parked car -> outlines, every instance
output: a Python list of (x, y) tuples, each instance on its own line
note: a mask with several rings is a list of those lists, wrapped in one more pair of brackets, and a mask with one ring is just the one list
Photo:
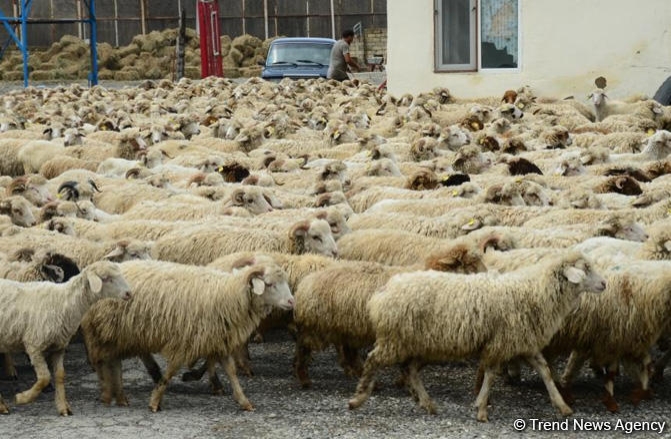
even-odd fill
[(262, 78), (277, 81), (287, 77), (292, 79), (321, 77), (326, 78), (330, 62), (330, 52), (336, 40), (328, 38), (304, 38), (280, 38), (272, 41), (262, 72)]

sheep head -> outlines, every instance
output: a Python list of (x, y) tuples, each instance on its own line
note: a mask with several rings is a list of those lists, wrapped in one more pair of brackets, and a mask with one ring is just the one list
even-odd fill
[(330, 225), (325, 220), (319, 219), (301, 221), (293, 225), (289, 232), (289, 237), (292, 244), (291, 249), (293, 254), (313, 253), (320, 254), (331, 257), (337, 257), (337, 246), (332, 234)]
[(437, 175), (433, 171), (429, 169), (420, 169), (414, 173), (408, 178), (404, 187), (411, 190), (432, 190), (438, 187), (439, 183)]
[(269, 307), (277, 307), (286, 311), (293, 309), (295, 302), (290, 290), (286, 273), (280, 267), (275, 264), (264, 261), (259, 264), (251, 265), (244, 273), (246, 281), (250, 288), (250, 294), (261, 299), (265, 306)]
[(329, 225), (333, 236), (336, 241), (346, 234), (351, 232), (351, 230), (344, 215), (337, 208), (328, 208), (330, 209), (319, 211), (313, 218), (325, 220)]
[(117, 242), (112, 250), (102, 258), (113, 262), (123, 262), (133, 260), (148, 260), (152, 259), (151, 254), (151, 250), (152, 246), (143, 242), (135, 240), (122, 240)]
[(86, 281), (91, 291), (103, 297), (118, 298), (128, 300), (132, 297), (130, 287), (121, 272), (117, 264), (107, 261), (98, 261), (88, 266), (82, 270), (81, 275)]
[(259, 188), (252, 186), (248, 187), (238, 188), (231, 193), (230, 201), (226, 205), (244, 208), (253, 215), (257, 215), (272, 211), (273, 209), (270, 202), (265, 198), (263, 193)]
[(482, 255), (480, 251), (465, 244), (457, 244), (450, 248), (432, 253), (425, 261), (425, 269), (445, 272), (449, 272), (466, 274), (482, 272), (486, 272), (487, 268), (482, 261)]
[(9, 216), (14, 225), (22, 227), (33, 227), (37, 222), (32, 212), (31, 205), (26, 199), (20, 196), (12, 196), (0, 201), (0, 215), (4, 215)]

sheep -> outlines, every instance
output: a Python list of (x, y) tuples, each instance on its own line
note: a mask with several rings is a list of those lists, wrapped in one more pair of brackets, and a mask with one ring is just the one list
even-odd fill
[(90, 171), (95, 172), (99, 165), (98, 162), (89, 160), (84, 160), (72, 157), (64, 156), (57, 156), (47, 161), (40, 167), (39, 172), (41, 175), (48, 179), (55, 178), (67, 171), (75, 169), (84, 169)]
[(375, 339), (373, 328), (366, 311), (367, 300), (394, 275), (422, 269), (455, 272), (466, 274), (487, 271), (481, 260), (481, 254), (476, 247), (463, 243), (457, 243), (430, 254), (428, 249), (424, 264), (405, 267), (390, 267), (370, 262), (362, 263), (341, 263), (334, 267), (319, 271), (308, 276), (300, 283), (295, 291), (296, 305), (294, 312), (294, 318), (298, 332), (294, 365), (295, 373), (303, 387), (309, 387), (311, 382), (308, 376), (307, 365), (311, 351), (324, 348), (332, 343), (339, 347), (339, 359), (343, 368), (349, 374), (357, 376), (361, 373), (357, 350), (372, 345)]
[(33, 175), (29, 176), (16, 177), (12, 181), (6, 188), (6, 196), (18, 195), (22, 196), (33, 205), (40, 207), (54, 200), (47, 187), (47, 181), (41, 175)]
[(649, 238), (643, 242), (635, 242), (607, 237), (596, 237), (585, 240), (576, 247), (587, 254), (588, 254), (596, 260), (603, 258), (609, 258), (616, 254), (622, 254), (632, 258), (644, 260), (671, 260), (671, 233), (668, 229), (668, 221), (664, 223), (667, 227), (659, 227), (651, 229)]
[(42, 140), (34, 140), (27, 143), (18, 150), (17, 157), (18, 159), (23, 165), (25, 175), (39, 172), (43, 164), (52, 159), (60, 155), (63, 155), (65, 151), (65, 147), (54, 142)]
[(614, 101), (607, 102), (608, 98), (603, 89), (598, 89), (588, 95), (588, 99), (591, 99), (596, 115), (596, 121), (600, 122), (610, 116), (621, 114), (631, 114), (640, 117), (654, 119), (658, 115), (662, 114), (662, 110), (659, 104), (652, 106), (646, 102), (631, 103)]
[(10, 262), (0, 270), (0, 277), (6, 279), (24, 282), (30, 282), (47, 281), (57, 283), (67, 282), (71, 278), (80, 273), (80, 271), (76, 263), (68, 257), (58, 253), (49, 251), (40, 251), (36, 252), (32, 249), (21, 249), (14, 254), (15, 258), (26, 258), (25, 262), (19, 259), (14, 262)]
[(73, 259), (79, 267), (85, 267), (97, 261), (105, 259), (115, 262), (121, 262), (133, 259), (151, 259), (151, 244), (133, 240), (127, 240), (95, 242), (84, 239), (58, 234), (52, 234), (48, 236), (41, 234), (34, 236), (22, 234), (1, 238), (0, 243), (3, 248), (13, 251), (29, 246), (39, 249), (43, 247), (57, 249), (61, 253)]
[(375, 372), (381, 367), (397, 363), (408, 364), (409, 384), (421, 406), (431, 413), (435, 413), (435, 408), (418, 375), (418, 361), (440, 361), (462, 359), (479, 354), (481, 366), (484, 370), (484, 380), (475, 403), (478, 421), (488, 421), (487, 408), (489, 393), (497, 368), (504, 362), (521, 355), (538, 371), (544, 382), (554, 406), (566, 417), (573, 412), (563, 400), (554, 383), (548, 366), (541, 352), (568, 314), (582, 291), (602, 292), (606, 287), (606, 282), (580, 253), (571, 252), (538, 265), (501, 275), (491, 273), (466, 275), (426, 272), (403, 274), (392, 277), (382, 290), (371, 297), (368, 306), (369, 314), (376, 336), (375, 346), (368, 356), (355, 394), (349, 402), (350, 409), (355, 409), (365, 402), (373, 389)]
[(63, 365), (65, 349), (76, 331), (85, 312), (98, 300), (106, 297), (130, 299), (130, 288), (121, 274), (117, 265), (106, 261), (100, 261), (86, 268), (67, 283), (59, 284), (40, 282), (21, 283), (7, 280), (0, 280), (0, 294), (2, 298), (4, 319), (0, 319), (0, 352), (10, 353), (17, 352), (27, 352), (38, 379), (31, 389), (16, 395), (16, 404), (26, 404), (34, 401), (45, 387), (50, 383), (51, 377), (44, 354), (48, 353), (55, 378), (55, 401), (59, 415), (66, 416), (73, 414), (66, 399), (64, 385), (65, 375)]
[(14, 225), (22, 227), (33, 227), (37, 222), (33, 214), (30, 203), (23, 196), (11, 196), (0, 200), (0, 216), (8, 216)]
[(639, 386), (632, 393), (632, 401), (637, 404), (642, 398), (650, 396), (648, 385), (648, 369), (651, 364), (650, 349), (669, 322), (668, 310), (671, 306), (671, 265), (666, 261), (638, 261), (628, 260), (623, 264), (614, 259), (602, 267), (608, 267), (604, 272), (608, 288), (600, 295), (583, 295), (577, 307), (566, 319), (545, 350), (549, 362), (560, 353), (572, 352), (561, 380), (562, 387), (568, 391), (572, 378), (586, 360), (590, 359), (592, 365), (607, 367), (605, 405), (611, 411), (618, 411), (618, 406), (613, 396), (613, 380), (621, 360), (637, 365), (635, 378), (639, 380)]
[(14, 177), (20, 176), (24, 174), (23, 163), (19, 160), (18, 155), (19, 150), (25, 145), (26, 141), (22, 139), (0, 139), (0, 157), (3, 157), (0, 161), (0, 175), (6, 175)]
[[(254, 410), (238, 382), (231, 354), (244, 343), (263, 317), (274, 307), (288, 310), (293, 308), (294, 301), (287, 283), (286, 273), (274, 264), (260, 263), (231, 274), (210, 268), (187, 266), (156, 261), (123, 263), (120, 269), (134, 289), (134, 300), (124, 303), (110, 300), (102, 301), (91, 309), (82, 321), (82, 329), (90, 362), (97, 371), (101, 386), (101, 400), (108, 405), (114, 397), (118, 405), (128, 405), (121, 383), (121, 360), (136, 355), (145, 356), (160, 352), (168, 361), (167, 369), (152, 392), (149, 406), (154, 413), (160, 409), (163, 394), (170, 380), (182, 365), (190, 364), (202, 357), (222, 363), (233, 388), (233, 397), (244, 410)], [(221, 391), (219, 383), (215, 391)]]
[(315, 253), (330, 256), (337, 256), (337, 246), (333, 238), (329, 224), (324, 220), (318, 219), (300, 221), (294, 224), (283, 233), (279, 232), (247, 229), (213, 225), (196, 226), (183, 230), (177, 230), (164, 236), (155, 242), (153, 253), (156, 259), (175, 262), (198, 265), (205, 265), (219, 257), (231, 253), (244, 250), (267, 251), (276, 251), (294, 254)]

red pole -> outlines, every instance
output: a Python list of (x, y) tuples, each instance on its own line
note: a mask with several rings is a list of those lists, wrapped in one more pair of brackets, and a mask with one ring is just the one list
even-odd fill
[(201, 77), (205, 78), (209, 76), (223, 76), (220, 36), (219, 16), (218, 3), (213, 0), (198, 0), (198, 17), (200, 37), (201, 59)]

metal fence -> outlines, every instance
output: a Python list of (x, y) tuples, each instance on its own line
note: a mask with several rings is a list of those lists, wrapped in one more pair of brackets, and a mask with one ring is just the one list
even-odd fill
[[(364, 27), (387, 28), (386, 0), (219, 0), (221, 33), (232, 36), (248, 33), (262, 39), (279, 35), (289, 36), (338, 37), (343, 29), (350, 28), (359, 23)], [(178, 12), (181, 6), (186, 9), (188, 27), (195, 28), (196, 0), (96, 0), (98, 22), (98, 42), (107, 42), (115, 46), (127, 45), (135, 35), (178, 26)], [(28, 28), (28, 39), (30, 47), (47, 47), (65, 35), (74, 35), (84, 38), (88, 38), (86, 26), (77, 24), (31, 24)], [(80, 18), (86, 15), (86, 8), (81, 0), (34, 0), (30, 19), (53, 19)], [(17, 16), (18, 0), (0, 0), (0, 11), (9, 16)], [(0, 44), (4, 44), (8, 38), (5, 28), (0, 28)]]

